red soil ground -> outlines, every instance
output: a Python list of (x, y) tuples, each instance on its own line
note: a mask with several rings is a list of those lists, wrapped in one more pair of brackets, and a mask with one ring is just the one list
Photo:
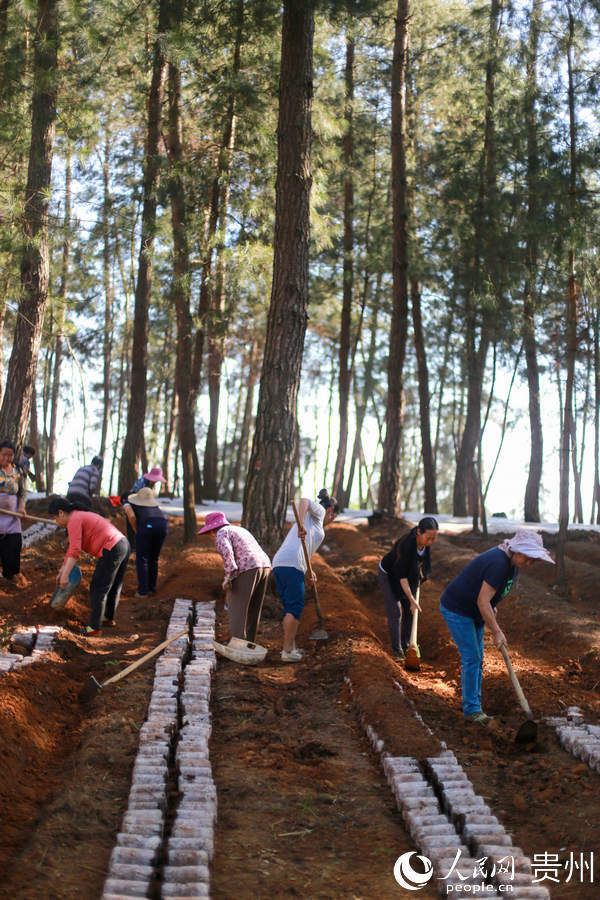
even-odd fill
[[(214, 680), (212, 758), (220, 808), (211, 889), (216, 898), (297, 897), (394, 898), (408, 896), (395, 882), (391, 871), (398, 854), (413, 848), (358, 719), (361, 711), (392, 753), (422, 758), (439, 753), (442, 740), (454, 750), (475, 786), (527, 854), (556, 853), (564, 860), (571, 852), (593, 851), (600, 829), (599, 776), (562, 751), (552, 731), (542, 725), (535, 753), (518, 749), (511, 738), (523, 719), (499, 654), (487, 643), (484, 682), (484, 706), (499, 717), (492, 731), (465, 728), (460, 711), (458, 656), (437, 608), (442, 587), (474, 553), (491, 544), (469, 537), (439, 538), (433, 548), (434, 578), (424, 586), (419, 640), (423, 658), (420, 673), (408, 673), (388, 656), (386, 621), (375, 575), (378, 559), (404, 529), (401, 524), (374, 529), (334, 523), (316, 565), (329, 640), (318, 644), (307, 640), (315, 621), (310, 603), (302, 620), (300, 641), (308, 650), (307, 662), (295, 667), (279, 663), (280, 633), (278, 603), (273, 597), (267, 601), (259, 640), (270, 649), (263, 666), (243, 669), (221, 659)], [(127, 575), (116, 628), (92, 642), (76, 636), (76, 626), (87, 618), (86, 590), (82, 586), (63, 611), (55, 612), (48, 605), (63, 550), (60, 536), (23, 552), (23, 570), (29, 584), (20, 591), (0, 589), (0, 638), (4, 647), (17, 625), (55, 623), (64, 628), (50, 660), (0, 678), (0, 799), (4, 827), (0, 830), (0, 898), (100, 898), (109, 855), (126, 805), (140, 724), (144, 719), (154, 673), (150, 664), (104, 692), (90, 709), (79, 706), (76, 695), (91, 673), (102, 681), (162, 640), (174, 598), (218, 599), (220, 635), (227, 636), (221, 594), (222, 566), (209, 538), (181, 551), (181, 525), (174, 519), (162, 558), (159, 595), (150, 603), (132, 598), (137, 584), (132, 566)], [(519, 597), (505, 601), (499, 611), (514, 665), (536, 716), (557, 715), (567, 705), (580, 705), (590, 723), (600, 721), (600, 624), (595, 596), (600, 550), (599, 539), (584, 537), (569, 544), (571, 597), (563, 600), (553, 589), (551, 567), (540, 564), (523, 576)], [(554, 897), (593, 898), (598, 887), (561, 876), (560, 884), (548, 884)], [(415, 704), (435, 738), (413, 718), (410, 701)], [(343, 676), (350, 676), (356, 693), (351, 699)], [(85, 585), (92, 571), (91, 560), (83, 565)]]

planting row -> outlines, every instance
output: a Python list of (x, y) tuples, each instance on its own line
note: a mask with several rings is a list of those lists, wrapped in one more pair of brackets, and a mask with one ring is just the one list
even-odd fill
[(59, 626), (47, 625), (20, 627), (11, 637), (11, 647), (13, 652), (0, 653), (0, 674), (5, 674), (9, 671), (13, 671), (40, 660), (52, 647), (60, 630)]
[(584, 762), (594, 771), (600, 774), (600, 726), (586, 724), (581, 710), (577, 707), (568, 707), (565, 717), (549, 717), (544, 721), (555, 728), (561, 744), (565, 750)]
[[(420, 853), (423, 872), (415, 871), (410, 860), (411, 854), (405, 854), (397, 860), (394, 874), (400, 885), (413, 890), (429, 881), (443, 896), (457, 892), (509, 893), (516, 900), (547, 900), (549, 893), (545, 888), (534, 884), (531, 872), (531, 860), (520, 847), (513, 846), (511, 837), (481, 796), (477, 795), (468, 777), (452, 752), (446, 749), (437, 757), (428, 758), (421, 765), (415, 758), (390, 756), (385, 750), (384, 743), (362, 716), (361, 720), (374, 751), (380, 756), (385, 774), (406, 827)], [(351, 695), (353, 691), (350, 680), (346, 678)]]
[(154, 684), (146, 721), (140, 731), (140, 744), (134, 767), (128, 807), (111, 858), (103, 895), (104, 900), (111, 900), (156, 895), (157, 891), (164, 897), (209, 897), (209, 864), (213, 851), (213, 830), (216, 817), (216, 793), (211, 770), (208, 745), (211, 729), (209, 702), (211, 673), (216, 664), (212, 643), (215, 622), (214, 603), (196, 603), (176, 599), (167, 632), (167, 638), (183, 632), (166, 650), (156, 664)]

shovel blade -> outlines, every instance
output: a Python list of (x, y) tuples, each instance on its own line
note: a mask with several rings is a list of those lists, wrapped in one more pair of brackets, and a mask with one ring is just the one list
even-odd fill
[(309, 635), (309, 640), (317, 641), (328, 640), (328, 634), (323, 627), (319, 627)]
[(78, 699), (81, 704), (86, 704), (92, 702), (102, 690), (102, 685), (96, 680), (94, 676), (89, 676), (88, 682), (83, 686), (78, 695)]
[(515, 743), (520, 744), (533, 744), (537, 742), (537, 738), (538, 728), (537, 723), (532, 720), (526, 720), (520, 727), (515, 738)]
[(406, 651), (404, 664), (406, 669), (410, 671), (420, 671), (420, 661), (418, 649), (412, 646), (409, 646)]

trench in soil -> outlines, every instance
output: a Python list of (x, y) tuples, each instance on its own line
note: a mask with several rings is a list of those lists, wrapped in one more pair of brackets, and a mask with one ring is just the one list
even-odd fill
[[(270, 651), (263, 666), (246, 669), (220, 659), (213, 683), (211, 760), (218, 793), (218, 817), (211, 889), (214, 897), (409, 897), (392, 878), (394, 860), (413, 846), (358, 718), (362, 713), (392, 754), (422, 758), (440, 753), (442, 740), (453, 750), (477, 790), (527, 854), (593, 852), (599, 831), (598, 776), (561, 749), (553, 731), (542, 725), (536, 752), (519, 751), (512, 740), (522, 718), (499, 653), (486, 644), (484, 707), (498, 716), (493, 730), (466, 729), (460, 711), (458, 658), (437, 607), (443, 586), (472, 555), (497, 541), (440, 537), (433, 548), (434, 579), (424, 585), (419, 641), (423, 657), (420, 673), (406, 673), (387, 653), (387, 627), (376, 579), (377, 561), (401, 532), (335, 523), (315, 564), (330, 641), (314, 643), (307, 639), (315, 621), (310, 602), (303, 617), (299, 642), (309, 650), (306, 663), (285, 666), (279, 660), (280, 634), (278, 602), (268, 598), (259, 639)], [(22, 568), (30, 584), (15, 594), (0, 591), (0, 634), (4, 640), (20, 624), (60, 624), (64, 629), (48, 661), (0, 678), (0, 799), (4, 818), (0, 836), (0, 897), (100, 897), (108, 860), (126, 805), (140, 726), (144, 720), (153, 680), (152, 664), (102, 692), (91, 708), (80, 708), (76, 695), (91, 673), (101, 682), (162, 640), (175, 597), (218, 600), (219, 639), (227, 635), (221, 595), (222, 565), (207, 538), (193, 548), (181, 550), (181, 524), (175, 519), (161, 560), (159, 593), (152, 603), (135, 599), (135, 573), (129, 568), (116, 628), (93, 642), (75, 636), (75, 627), (87, 618), (86, 590), (80, 589), (62, 612), (52, 611), (48, 604), (63, 551), (60, 534), (25, 551)], [(566, 705), (580, 705), (588, 723), (600, 721), (600, 631), (595, 599), (600, 542), (587, 536), (568, 545), (571, 596), (562, 599), (552, 588), (552, 571), (540, 564), (523, 577), (519, 597), (503, 601), (499, 613), (516, 670), (536, 716), (559, 715)], [(558, 884), (544, 882), (554, 897), (591, 898), (598, 895), (595, 885), (563, 880)], [(434, 737), (414, 719), (411, 699)], [(356, 696), (350, 699), (343, 676), (351, 677)], [(83, 565), (84, 583), (89, 584), (91, 560)]]

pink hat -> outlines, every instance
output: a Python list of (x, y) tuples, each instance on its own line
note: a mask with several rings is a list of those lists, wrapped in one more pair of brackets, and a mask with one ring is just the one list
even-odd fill
[(516, 533), (507, 543), (508, 549), (514, 552), (520, 553), (527, 557), (534, 559), (539, 559), (555, 565), (555, 561), (544, 547), (542, 537), (540, 533), (526, 529), (519, 529)]
[(197, 533), (199, 534), (211, 531), (230, 524), (224, 514), (219, 511), (207, 513), (205, 520), (205, 524)]
[(166, 480), (163, 475), (162, 468), (157, 466), (152, 468), (149, 472), (142, 476), (149, 481), (153, 482), (157, 482), (166, 483)]

